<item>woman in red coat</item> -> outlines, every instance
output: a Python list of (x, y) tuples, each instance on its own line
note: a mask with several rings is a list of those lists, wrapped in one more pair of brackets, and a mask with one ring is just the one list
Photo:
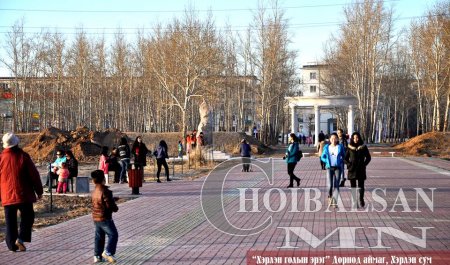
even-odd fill
[[(26, 251), (24, 242), (31, 242), (32, 227), (34, 222), (34, 216), (33, 203), (36, 202), (36, 193), (39, 200), (42, 196), (43, 190), (39, 174), (29, 155), (18, 147), (19, 139), (12, 133), (6, 133), (2, 139), (4, 149), (0, 156), (0, 199), (5, 212), (6, 232), (6, 242), (7, 246), (10, 251)], [(18, 233), (17, 222), (17, 210), (21, 213), (20, 231)]]

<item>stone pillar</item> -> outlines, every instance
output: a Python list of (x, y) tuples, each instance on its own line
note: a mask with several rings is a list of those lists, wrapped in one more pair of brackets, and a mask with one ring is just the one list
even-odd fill
[(352, 134), (354, 129), (354, 120), (353, 105), (349, 105), (348, 116), (348, 126), (347, 124), (348, 130), (348, 134), (350, 138)]
[(290, 105), (291, 111), (291, 132), (293, 133), (297, 133), (298, 127), (298, 120), (294, 105), (292, 105), (291, 107)]
[(314, 107), (315, 117), (315, 136), (314, 134), (315, 141), (314, 145), (317, 146), (318, 146), (319, 142), (318, 137), (320, 130), (320, 110), (319, 106), (315, 105)]

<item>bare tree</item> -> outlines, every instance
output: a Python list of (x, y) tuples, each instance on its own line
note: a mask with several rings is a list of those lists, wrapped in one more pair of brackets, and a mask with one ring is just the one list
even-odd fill
[[(278, 127), (282, 124), (276, 122), (278, 116), (283, 113), (284, 109), (279, 99), (284, 97), (292, 85), (292, 81), (295, 77), (295, 66), (294, 62), (295, 58), (295, 53), (289, 51), (288, 46), (290, 42), (287, 31), (287, 23), (277, 1), (273, 1), (270, 9), (265, 8), (261, 3), (258, 11), (255, 15), (253, 27), (256, 32), (253, 43), (252, 62), (255, 67), (255, 74), (259, 80), (256, 92), (260, 106), (258, 112), (261, 123), (261, 140), (265, 143), (275, 143), (277, 140), (277, 133), (281, 128), (274, 128), (274, 125)], [(266, 13), (270, 10), (270, 14)]]
[[(210, 17), (205, 21), (200, 21), (192, 11), (187, 11), (182, 21), (176, 19), (164, 29), (161, 25), (155, 30), (149, 51), (150, 55), (150, 67), (158, 81), (160, 86), (170, 97), (173, 103), (181, 113), (181, 127), (182, 135), (186, 135), (187, 128), (188, 111), (194, 97), (205, 97), (206, 90), (211, 83), (211, 77), (217, 76), (220, 72), (221, 58), (221, 52), (219, 48), (218, 41), (212, 18)], [(195, 108), (197, 112), (199, 108)]]
[[(354, 3), (344, 8), (344, 14), (347, 22), (341, 26), (340, 35), (331, 39), (332, 45), (335, 49), (327, 49), (326, 60), (327, 64), (332, 65), (327, 86), (331, 89), (336, 87), (347, 90), (358, 99), (359, 125), (362, 131), (363, 136), (371, 142), (375, 141), (375, 122), (378, 118), (381, 87), (383, 80), (383, 70), (386, 66), (387, 62), (387, 55), (391, 46), (392, 24), (392, 12), (388, 10), (384, 7), (383, 1), (379, 0), (370, 0), (360, 3)], [(346, 70), (343, 76), (339, 77), (340, 71), (334, 72), (339, 67)], [(332, 83), (338, 80), (338, 83)]]

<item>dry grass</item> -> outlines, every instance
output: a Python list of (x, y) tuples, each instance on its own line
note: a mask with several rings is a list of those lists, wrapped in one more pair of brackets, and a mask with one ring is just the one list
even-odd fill
[(450, 158), (450, 133), (436, 132), (429, 132), (413, 138), (406, 142), (395, 146), (395, 149), (399, 150), (405, 154), (415, 156), (426, 156), (430, 157), (432, 156), (444, 158)]

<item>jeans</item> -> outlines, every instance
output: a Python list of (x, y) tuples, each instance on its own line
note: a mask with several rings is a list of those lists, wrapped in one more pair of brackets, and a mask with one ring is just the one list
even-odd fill
[(337, 167), (332, 167), (328, 169), (327, 170), (327, 180), (328, 196), (334, 198), (336, 203), (339, 195), (340, 175), (341, 168)]
[(128, 171), (128, 166), (130, 163), (130, 158), (120, 159), (119, 163), (121, 167), (120, 180), (120, 182), (125, 182), (127, 181), (126, 177), (127, 169)]
[(340, 179), (341, 181), (345, 181), (346, 180), (345, 176), (344, 172), (345, 174), (344, 167), (343, 165), (340, 171)]
[(94, 256), (101, 256), (105, 247), (105, 234), (108, 235), (108, 241), (106, 247), (105, 252), (111, 255), (115, 255), (118, 239), (118, 233), (115, 225), (112, 219), (100, 222), (95, 222), (95, 237)]
[[(6, 236), (5, 241), (9, 250), (17, 250), (15, 243), (18, 238), (25, 242), (31, 242), (32, 228), (34, 221), (35, 216), (32, 203), (21, 203), (23, 204), (8, 205), (4, 207), (5, 218), (6, 226)], [(17, 211), (20, 211), (21, 217), (20, 227), (20, 231), (18, 233), (17, 220)]]

